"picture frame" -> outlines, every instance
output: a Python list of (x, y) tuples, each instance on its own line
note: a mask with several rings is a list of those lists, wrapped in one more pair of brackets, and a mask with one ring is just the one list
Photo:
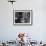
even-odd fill
[(13, 10), (13, 25), (32, 25), (33, 19), (32, 14), (33, 16), (33, 14), (32, 10)]

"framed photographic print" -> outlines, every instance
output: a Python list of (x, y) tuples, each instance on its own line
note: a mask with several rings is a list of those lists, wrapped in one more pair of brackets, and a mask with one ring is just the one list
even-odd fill
[(13, 10), (13, 24), (16, 25), (30, 25), (28, 24), (32, 25), (32, 10)]

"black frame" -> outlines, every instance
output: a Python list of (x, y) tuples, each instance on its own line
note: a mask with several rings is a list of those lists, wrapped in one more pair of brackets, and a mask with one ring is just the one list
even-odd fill
[[(32, 25), (33, 23), (33, 11), (32, 10), (13, 10), (13, 25)], [(15, 19), (14, 21), (15, 16), (15, 12), (27, 12), (25, 11), (29, 12), (28, 11), (30, 12), (30, 18), (31, 22), (29, 23), (15, 23)]]

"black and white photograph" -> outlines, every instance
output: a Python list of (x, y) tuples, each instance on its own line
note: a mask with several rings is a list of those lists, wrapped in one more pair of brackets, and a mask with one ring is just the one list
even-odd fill
[(31, 22), (32, 10), (14, 10), (13, 13), (13, 24), (31, 24)]

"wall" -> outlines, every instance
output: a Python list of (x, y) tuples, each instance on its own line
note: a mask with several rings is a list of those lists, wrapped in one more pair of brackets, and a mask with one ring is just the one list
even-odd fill
[[(15, 38), (16, 38), (18, 33), (21, 32), (25, 32), (31, 35), (30, 37), (34, 40), (40, 41), (43, 40), (43, 41), (46, 40), (46, 0), (17, 0), (16, 3), (15, 2), (13, 6), (10, 2), (9, 2), (6, 0), (0, 0), (0, 40), (12, 40), (10, 39), (15, 40)], [(13, 23), (13, 9), (16, 10), (23, 10), (21, 9), (26, 10), (33, 10), (33, 25), (31, 26), (14, 26)]]

